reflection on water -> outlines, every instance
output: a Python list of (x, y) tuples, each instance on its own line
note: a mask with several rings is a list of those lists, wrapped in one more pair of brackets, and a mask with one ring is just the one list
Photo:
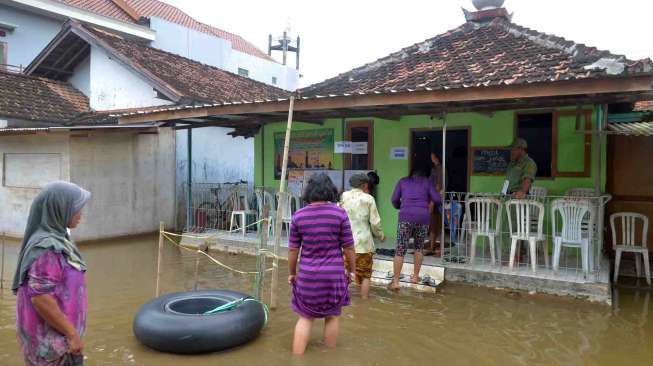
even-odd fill
[[(303, 358), (295, 358), (290, 355), (292, 331), (296, 317), (288, 307), (289, 288), (282, 286), (282, 306), (271, 314), (270, 322), (259, 338), (251, 344), (223, 353), (195, 356), (177, 356), (155, 352), (139, 344), (131, 333), (132, 318), (139, 306), (153, 297), (155, 271), (156, 237), (142, 237), (132, 239), (95, 243), (81, 248), (88, 263), (89, 307), (88, 329), (85, 340), (88, 365), (240, 365), (402, 365), (417, 364), (486, 365), (650, 365), (653, 359), (653, 325), (649, 319), (650, 291), (621, 288), (616, 309), (568, 299), (523, 295), (447, 283), (437, 295), (403, 292), (396, 294), (381, 288), (373, 289), (373, 299), (366, 301), (354, 298), (353, 304), (344, 311), (338, 349), (330, 350), (319, 345), (321, 325), (314, 329), (314, 341)], [(163, 293), (191, 289), (194, 270), (194, 256), (167, 245), (164, 257)], [(22, 362), (15, 340), (15, 297), (6, 288), (0, 295), (0, 365), (18, 365)], [(251, 278), (234, 274), (203, 261), (200, 288), (225, 288), (247, 292), (251, 291)], [(222, 254), (221, 259), (239, 268), (253, 270), (256, 262), (252, 257)], [(8, 245), (5, 280), (13, 275), (17, 246)]]

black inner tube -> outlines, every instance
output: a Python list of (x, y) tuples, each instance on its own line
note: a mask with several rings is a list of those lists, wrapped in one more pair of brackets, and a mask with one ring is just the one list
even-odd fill
[(183, 298), (172, 301), (165, 305), (166, 311), (182, 314), (195, 315), (203, 314), (227, 303), (231, 301), (226, 299), (215, 297), (191, 297), (187, 298)]

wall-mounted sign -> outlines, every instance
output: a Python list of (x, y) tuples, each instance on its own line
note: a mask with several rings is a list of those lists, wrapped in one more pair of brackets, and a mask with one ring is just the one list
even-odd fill
[[(298, 169), (302, 170), (311, 169), (333, 169), (333, 157), (334, 135), (333, 129), (317, 129), (313, 130), (306, 130), (292, 131), (290, 140), (288, 162), (288, 170)], [(275, 149), (275, 179), (280, 179), (284, 144), (285, 138), (285, 132), (274, 133)]]
[(334, 152), (339, 154), (346, 153), (351, 153), (352, 151), (352, 142), (350, 141), (336, 141), (335, 143)]
[(368, 154), (368, 143), (366, 142), (352, 142), (351, 145), (351, 153), (357, 155), (363, 155)]
[(408, 156), (408, 148), (406, 147), (392, 147), (390, 150), (390, 159), (393, 160), (407, 160)]

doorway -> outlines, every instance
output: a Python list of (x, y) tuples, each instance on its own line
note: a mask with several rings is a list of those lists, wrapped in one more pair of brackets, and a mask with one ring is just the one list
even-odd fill
[[(470, 141), (469, 140), (469, 129), (465, 128), (463, 129), (448, 129), (446, 134), (447, 138), (446, 143), (446, 190), (452, 192), (468, 192), (469, 188), (468, 162)], [(411, 138), (411, 166), (417, 161), (423, 159), (430, 162), (430, 153), (435, 152), (442, 161), (442, 130), (413, 130)]]
[[(611, 194), (612, 198), (607, 207), (606, 225), (610, 225), (608, 219), (610, 214), (618, 212), (633, 212), (640, 213), (648, 217), (649, 221), (653, 221), (653, 170), (650, 166), (650, 154), (653, 149), (653, 137), (643, 137), (611, 135), (608, 139), (607, 177), (607, 192)], [(649, 228), (647, 241), (649, 249), (653, 249), (653, 231)], [(608, 230), (605, 242), (611, 244), (612, 238)], [(605, 249), (612, 250), (611, 245)]]

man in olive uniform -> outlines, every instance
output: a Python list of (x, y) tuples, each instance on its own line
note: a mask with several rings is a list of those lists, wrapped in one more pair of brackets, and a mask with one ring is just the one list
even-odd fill
[(515, 198), (520, 199), (525, 198), (528, 194), (537, 172), (537, 166), (533, 159), (528, 156), (527, 151), (528, 146), (526, 141), (521, 138), (516, 138), (510, 147), (511, 149), (511, 161), (507, 168), (506, 177), (508, 194), (514, 194)]

